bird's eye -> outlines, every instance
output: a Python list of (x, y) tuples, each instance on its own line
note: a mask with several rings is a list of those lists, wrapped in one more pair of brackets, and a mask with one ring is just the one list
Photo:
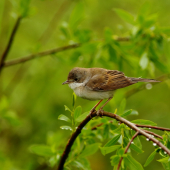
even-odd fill
[(73, 80), (77, 81), (79, 79), (76, 78)]

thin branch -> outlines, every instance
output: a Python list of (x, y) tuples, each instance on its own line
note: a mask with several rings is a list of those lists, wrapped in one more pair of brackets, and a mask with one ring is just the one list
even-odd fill
[(164, 131), (170, 131), (170, 129), (168, 128), (161, 127), (148, 125), (143, 125), (135, 124), (137, 127), (146, 128), (159, 130)]
[[(124, 152), (124, 154), (126, 154), (130, 146), (134, 139), (138, 136), (139, 133), (138, 130), (129, 142)], [(121, 157), (121, 158), (118, 165), (117, 170), (119, 170), (119, 169), (121, 165), (122, 159), (123, 161), (123, 157)]]
[(7, 57), (8, 54), (12, 45), (15, 35), (20, 24), (20, 22), (22, 18), (22, 17), (19, 16), (17, 19), (15, 24), (12, 30), (12, 32), (9, 39), (8, 43), (1, 57), (0, 62), (0, 71), (1, 71), (4, 65), (4, 62)]
[(155, 133), (150, 131), (144, 130), (145, 132), (154, 136), (163, 140), (163, 137)]
[[(3, 64), (4, 67), (11, 66), (13, 65), (22, 63), (33, 59), (39, 57), (47, 56), (48, 55), (57, 53), (63, 51), (74, 48), (77, 48), (81, 46), (82, 45), (84, 45), (80, 43), (76, 43), (71, 45), (70, 45), (57, 48), (41, 52), (35, 54), (31, 54), (27, 56), (11, 60), (8, 61), (4, 63)], [(129, 37), (118, 37), (114, 39), (117, 41), (128, 41), (130, 40)], [(97, 42), (99, 41), (94, 41)]]
[(12, 60), (10, 60), (4, 63), (3, 66), (7, 67), (8, 66), (14, 65), (28, 61), (38, 57), (42, 57), (44, 56), (53, 54), (63, 51), (70, 49), (76, 48), (80, 46), (82, 44), (77, 43), (75, 44), (69, 45), (53, 49), (46, 51), (41, 52), (34, 54), (29, 55), (24, 57)]

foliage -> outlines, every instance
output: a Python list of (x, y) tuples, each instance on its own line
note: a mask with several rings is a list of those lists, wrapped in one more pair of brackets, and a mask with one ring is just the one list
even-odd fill
[[(14, 59), (54, 48), (73, 44), (80, 43), (80, 46), (75, 47), (71, 50), (64, 50), (59, 53), (50, 52), (51, 54), (42, 58), (40, 56), (33, 60), (24, 63), (9, 67), (4, 67), (1, 73), (0, 82), (0, 91), (1, 95), (0, 102), (1, 135), (0, 158), (0, 165), (1, 169), (24, 169), (28, 170), (45, 169), (51, 169), (58, 164), (64, 149), (72, 133), (74, 133), (79, 123), (84, 120), (95, 103), (78, 98), (73, 92), (73, 96), (71, 100), (71, 90), (65, 86), (60, 85), (65, 80), (70, 69), (76, 66), (83, 67), (101, 67), (109, 69), (116, 69), (124, 72), (130, 77), (140, 77), (153, 78), (164, 75), (169, 75), (170, 69), (168, 64), (170, 64), (169, 51), (170, 48), (169, 39), (170, 32), (168, 16), (169, 8), (164, 3), (159, 1), (150, 1), (151, 7), (149, 7), (149, 3), (142, 3), (134, 8), (131, 4), (137, 2), (132, 0), (128, 1), (127, 9), (123, 9), (123, 2), (109, 1), (105, 2), (77, 1), (72, 2), (66, 1), (39, 1), (22, 0), (19, 2), (16, 0), (7, 2), (4, 0), (0, 3), (0, 9), (5, 12), (0, 12), (1, 17), (0, 24), (1, 38), (0, 42), (1, 51), (4, 51), (6, 43), (12, 29), (12, 24), (17, 16), (22, 16), (22, 21), (17, 32), (8, 57), (8, 60)], [(161, 162), (163, 169), (170, 169), (170, 159), (166, 152), (153, 143), (152, 147), (144, 142), (145, 138), (138, 135), (131, 144), (127, 154), (124, 154), (126, 147), (133, 136), (135, 132), (124, 124), (112, 119), (104, 117), (103, 118), (97, 117), (92, 120), (85, 126), (73, 145), (70, 153), (65, 165), (65, 169), (85, 169), (83, 170), (117, 168), (119, 162), (122, 156), (123, 158), (121, 169), (154, 169), (160, 166)], [(113, 100), (104, 108), (111, 112), (132, 120), (131, 122), (143, 125), (156, 125), (169, 126), (168, 120), (170, 111), (169, 104), (169, 79), (164, 82), (154, 86), (150, 84), (145, 85), (141, 83), (117, 91)], [(170, 133), (163, 131), (161, 142), (170, 149)], [(160, 12), (161, 17), (154, 12), (156, 8), (154, 4), (164, 6), (165, 11)], [(94, 155), (97, 159), (101, 152), (103, 156), (102, 161), (95, 160)], [(140, 92), (131, 98), (128, 98), (142, 89), (143, 93)], [(110, 164), (102, 163), (107, 161), (110, 157)], [(139, 153), (141, 159), (136, 158)], [(98, 126), (95, 130), (91, 130), (96, 126)], [(109, 11), (107, 15), (105, 14), (107, 10)], [(7, 16), (7, 12), (11, 14)]]

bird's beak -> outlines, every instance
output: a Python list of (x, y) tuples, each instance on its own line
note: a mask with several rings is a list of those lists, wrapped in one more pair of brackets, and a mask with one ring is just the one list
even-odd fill
[(66, 81), (62, 83), (62, 85), (71, 83), (67, 80)]

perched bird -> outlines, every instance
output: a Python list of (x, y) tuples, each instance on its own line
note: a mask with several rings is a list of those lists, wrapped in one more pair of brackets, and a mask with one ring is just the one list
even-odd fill
[(113, 98), (114, 92), (117, 89), (126, 87), (139, 82), (159, 82), (159, 81), (152, 79), (137, 78), (129, 77), (125, 76), (123, 72), (115, 70), (109, 70), (101, 68), (83, 68), (75, 67), (69, 72), (67, 80), (61, 84), (68, 84), (70, 88), (74, 91), (76, 95), (82, 98), (90, 100), (101, 100), (92, 108), (91, 113), (95, 110), (96, 107), (100, 104), (103, 99), (108, 99), (104, 104), (99, 110), (103, 109), (104, 106)]

